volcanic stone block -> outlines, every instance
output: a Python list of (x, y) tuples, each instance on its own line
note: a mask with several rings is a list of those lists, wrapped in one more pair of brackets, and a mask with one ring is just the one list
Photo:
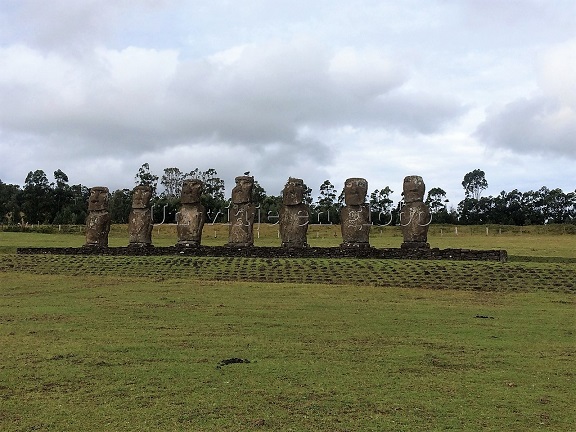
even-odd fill
[(86, 220), (86, 241), (85, 246), (92, 247), (108, 247), (108, 237), (111, 223), (111, 219), (108, 211), (109, 191), (107, 187), (98, 186), (90, 189), (90, 196), (88, 202), (88, 209), (89, 213)]
[(204, 224), (206, 219), (205, 208), (200, 202), (203, 189), (203, 182), (196, 179), (186, 180), (183, 183), (180, 202), (182, 206), (176, 216), (178, 241), (176, 244), (180, 246), (193, 247), (201, 245), (201, 238)]
[(129, 244), (130, 247), (148, 247), (152, 245), (152, 230), (153, 228), (152, 213), (150, 206), (150, 202), (152, 195), (152, 187), (145, 185), (140, 185), (133, 188), (132, 203), (132, 208), (130, 213), (128, 222)]
[(232, 191), (232, 203), (229, 209), (229, 221), (230, 225), (228, 242), (225, 246), (232, 247), (248, 247), (253, 246), (253, 226), (256, 213), (256, 207), (252, 202), (252, 193), (254, 182), (254, 177), (245, 175), (235, 178), (236, 185)]
[(429, 248), (427, 241), (428, 228), (431, 221), (431, 216), (428, 206), (423, 202), (425, 191), (425, 185), (421, 176), (411, 175), (404, 178), (403, 188), (404, 204), (401, 209), (400, 214), (400, 223), (404, 241), (401, 248)]
[(290, 177), (287, 182), (283, 190), (283, 203), (280, 210), (279, 217), (280, 233), (283, 247), (292, 247), (297, 248), (308, 247), (307, 240), (307, 233), (309, 221), (309, 211), (308, 207), (304, 202), (304, 184), (302, 179), (294, 178)]
[(340, 223), (343, 243), (342, 241), (341, 247), (369, 247), (369, 237), (371, 224), (370, 217), (370, 209), (369, 205), (365, 203), (368, 187), (367, 181), (363, 178), (350, 178), (345, 181), (344, 190), (345, 205), (340, 212)]

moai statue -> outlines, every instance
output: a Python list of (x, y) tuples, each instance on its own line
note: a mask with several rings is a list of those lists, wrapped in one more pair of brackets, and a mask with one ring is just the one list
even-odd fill
[(201, 243), (201, 238), (206, 216), (204, 207), (200, 202), (203, 186), (202, 181), (195, 179), (190, 180), (184, 180), (181, 193), (181, 207), (176, 216), (178, 241), (177, 245), (189, 247), (199, 246)]
[(109, 191), (108, 187), (94, 187), (90, 189), (90, 196), (88, 202), (88, 215), (86, 221), (86, 242), (85, 246), (92, 247), (108, 247), (108, 236), (110, 229), (111, 219), (108, 211)]
[(342, 238), (343, 241), (340, 247), (370, 247), (369, 242), (369, 236), (371, 224), (370, 215), (370, 206), (365, 201), (368, 189), (367, 181), (363, 178), (350, 178), (345, 181), (344, 189), (345, 205), (340, 212), (340, 219)]
[(132, 208), (129, 217), (128, 223), (129, 243), (129, 247), (148, 247), (152, 246), (152, 231), (153, 227), (152, 214), (150, 203), (152, 195), (152, 187), (145, 185), (140, 185), (133, 188), (132, 201)]
[(404, 241), (401, 248), (429, 248), (430, 246), (427, 242), (427, 237), (428, 227), (431, 221), (431, 216), (428, 206), (423, 202), (425, 191), (425, 185), (421, 176), (412, 175), (404, 177), (403, 190), (404, 204), (400, 212), (400, 223)]
[(280, 210), (279, 217), (280, 233), (283, 247), (290, 247), (299, 248), (308, 247), (307, 240), (307, 233), (309, 221), (309, 211), (308, 207), (304, 202), (304, 180), (290, 177), (287, 182), (283, 190), (283, 202)]
[(254, 182), (254, 177), (246, 175), (235, 177), (236, 186), (232, 189), (232, 203), (229, 209), (229, 238), (226, 246), (231, 247), (248, 247), (253, 246), (253, 225), (256, 212), (256, 208), (252, 201), (252, 193)]

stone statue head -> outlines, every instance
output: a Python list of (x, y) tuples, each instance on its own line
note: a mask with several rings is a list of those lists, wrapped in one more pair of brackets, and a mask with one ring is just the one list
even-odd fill
[(108, 210), (109, 193), (109, 189), (106, 187), (99, 186), (90, 188), (90, 194), (88, 202), (88, 211), (95, 211)]
[(183, 182), (181, 193), (181, 198), (180, 200), (181, 204), (195, 204), (200, 202), (201, 196), (203, 189), (203, 182), (197, 179), (188, 179)]
[(404, 177), (403, 190), (402, 196), (403, 195), (405, 203), (417, 202), (421, 202), (424, 200), (425, 188), (425, 184), (421, 176), (412, 175)]
[(368, 185), (367, 181), (363, 178), (350, 178), (345, 181), (344, 189), (345, 205), (360, 205), (364, 204), (368, 189)]
[(147, 185), (140, 185), (133, 188), (132, 201), (132, 209), (145, 209), (149, 208), (152, 195), (152, 188)]
[(283, 205), (297, 205), (303, 203), (304, 197), (304, 183), (302, 179), (294, 178), (290, 177), (287, 182), (283, 190)]
[(239, 176), (235, 178), (236, 185), (232, 191), (232, 202), (235, 204), (241, 204), (248, 203), (252, 201), (252, 191), (254, 183), (254, 176)]

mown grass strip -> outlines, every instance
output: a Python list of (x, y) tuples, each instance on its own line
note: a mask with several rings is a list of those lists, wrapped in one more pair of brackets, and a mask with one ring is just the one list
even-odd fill
[(519, 262), (515, 263), (396, 260), (349, 259), (266, 259), (170, 256), (134, 257), (39, 255), (15, 255), (5, 254), (0, 257), (0, 270), (24, 272), (38, 274), (60, 274), (81, 277), (88, 275), (144, 277), (156, 280), (179, 279), (226, 281), (247, 281), (277, 283), (340, 284), (354, 284), (375, 286), (416, 287), (420, 288), (495, 291), (546, 291), (576, 293), (576, 266), (564, 263)]

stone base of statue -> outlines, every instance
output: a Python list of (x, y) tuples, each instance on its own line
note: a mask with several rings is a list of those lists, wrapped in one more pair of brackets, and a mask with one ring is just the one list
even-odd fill
[(303, 242), (282, 242), (281, 245), (281, 247), (288, 248), (306, 248), (311, 247), (306, 242), (302, 243)]
[(136, 249), (143, 248), (153, 248), (154, 246), (150, 243), (134, 242), (130, 242), (127, 247), (130, 248)]
[(205, 207), (198, 203), (196, 204), (184, 204), (176, 215), (178, 243), (177, 241), (176, 246), (193, 247), (200, 246), (203, 228), (205, 221)]
[(299, 248), (308, 247), (307, 240), (307, 235), (309, 218), (308, 207), (302, 203), (303, 204), (291, 205), (285, 205), (281, 207), (279, 217), (279, 227), (282, 247)]
[(349, 249), (354, 249), (369, 248), (373, 247), (367, 242), (360, 243), (358, 242), (345, 242), (340, 244), (340, 248)]
[(422, 242), (415, 241), (411, 242), (404, 242), (401, 244), (401, 248), (404, 249), (428, 249), (430, 248), (430, 244), (426, 242)]
[(233, 204), (229, 210), (230, 212), (230, 218), (229, 236), (228, 243), (224, 246), (231, 247), (249, 247), (253, 246), (253, 227), (256, 210), (255, 204), (250, 203), (246, 203), (244, 204)]
[(180, 240), (182, 241), (178, 241), (176, 244), (177, 247), (198, 247), (202, 244), (201, 243), (200, 241)]
[(86, 222), (86, 242), (85, 246), (90, 247), (108, 247), (108, 237), (110, 229), (111, 220), (108, 211), (91, 211), (88, 216)]

